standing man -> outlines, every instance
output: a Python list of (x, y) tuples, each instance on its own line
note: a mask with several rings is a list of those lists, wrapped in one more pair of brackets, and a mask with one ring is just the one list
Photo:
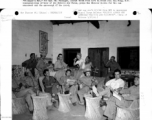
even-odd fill
[(110, 68), (110, 72), (108, 73), (107, 80), (111, 79), (109, 78), (114, 78), (114, 71), (117, 69), (121, 70), (121, 68), (119, 64), (115, 61), (115, 57), (113, 56), (111, 56), (110, 60), (104, 65), (109, 68)]
[(67, 69), (67, 64), (63, 61), (63, 57), (62, 54), (58, 54), (57, 61), (55, 63), (54, 68), (56, 71), (65, 69), (66, 67)]
[(35, 58), (35, 53), (31, 53), (30, 55), (30, 59), (27, 60), (22, 63), (22, 67), (26, 67), (25, 68), (30, 70), (33, 76), (35, 77), (35, 69), (37, 64), (37, 60)]
[(36, 66), (37, 70), (39, 71), (39, 75), (42, 76), (43, 76), (43, 72), (45, 68), (46, 69), (48, 66), (49, 65), (45, 62), (46, 54), (47, 53), (42, 52), (44, 53), (41, 53), (40, 57), (41, 55), (41, 57), (38, 62)]
[(82, 59), (82, 54), (81, 53), (77, 53), (77, 55), (75, 59), (74, 60), (74, 64), (72, 65), (79, 67), (77, 68), (82, 69), (82, 67), (84, 63), (84, 61)]

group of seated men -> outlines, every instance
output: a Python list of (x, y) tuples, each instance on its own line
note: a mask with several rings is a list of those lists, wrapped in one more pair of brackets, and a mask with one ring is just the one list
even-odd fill
[[(105, 83), (105, 85), (101, 84), (100, 85), (100, 81), (95, 79), (91, 74), (91, 69), (87, 68), (83, 70), (81, 70), (81, 76), (77, 77), (76, 75), (72, 75), (72, 70), (70, 69), (64, 69), (68, 66), (63, 62), (62, 58), (62, 54), (59, 54), (58, 57), (57, 61), (55, 64), (55, 70), (58, 71), (62, 71), (60, 76), (59, 79), (55, 76), (50, 76), (50, 66), (44, 62), (45, 54), (42, 54), (40, 60), (36, 63), (38, 64), (31, 64), (32, 62), (35, 63), (35, 56), (33, 53), (30, 60), (30, 64), (27, 64), (28, 62), (23, 63), (23, 66), (27, 66), (25, 67), (30, 70), (29, 71), (27, 77), (34, 79), (35, 77), (34, 78), (35, 73), (33, 71), (36, 67), (39, 72), (39, 83), (36, 83), (32, 82), (32, 83), (24, 82), (21, 84), (15, 83), (14, 84), (15, 80), (13, 80), (13, 93), (14, 93), (16, 97), (25, 97), (25, 101), (26, 100), (28, 105), (31, 112), (33, 111), (33, 104), (32, 100), (31, 95), (35, 94), (36, 90), (32, 87), (37, 85), (40, 84), (41, 91), (44, 93), (48, 93), (57, 100), (58, 98), (57, 93), (59, 93), (70, 94), (70, 98), (71, 102), (74, 106), (78, 104), (84, 105), (85, 102), (84, 97), (85, 94), (89, 94), (92, 89), (93, 86), (96, 86), (96, 88), (99, 94), (96, 96), (106, 96), (109, 98), (103, 106), (102, 106), (104, 111), (104, 115), (108, 117), (108, 119), (114, 119), (116, 115), (116, 107), (118, 106), (124, 108), (128, 108), (133, 101), (134, 100), (139, 99), (139, 76), (135, 76), (135, 85), (129, 88), (125, 89), (124, 90), (125, 82), (120, 78), (121, 76), (121, 72), (119, 69), (115, 69), (114, 74), (115, 79), (112, 79)], [(127, 93), (130, 95), (126, 97), (123, 97), (122, 93)]]

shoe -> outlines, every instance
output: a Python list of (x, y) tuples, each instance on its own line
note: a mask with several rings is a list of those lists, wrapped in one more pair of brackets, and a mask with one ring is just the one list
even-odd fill
[(72, 103), (73, 106), (76, 106), (76, 103)]
[(54, 106), (49, 106), (48, 105), (47, 110), (51, 110), (53, 107)]
[(80, 105), (84, 105), (84, 103), (80, 102), (79, 103)]
[(53, 104), (53, 106), (57, 108), (58, 106), (58, 101), (54, 101)]
[(30, 114), (33, 114), (33, 111), (30, 111)]

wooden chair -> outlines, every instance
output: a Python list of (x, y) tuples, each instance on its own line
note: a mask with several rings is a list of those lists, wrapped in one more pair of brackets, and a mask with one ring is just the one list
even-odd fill
[(85, 117), (89, 120), (101, 120), (102, 118), (100, 110), (100, 104), (101, 96), (92, 98), (93, 97), (91, 97), (87, 95), (85, 95), (86, 104), (86, 108)]

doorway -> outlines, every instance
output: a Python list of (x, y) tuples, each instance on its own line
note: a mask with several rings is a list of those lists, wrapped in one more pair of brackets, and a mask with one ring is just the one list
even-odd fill
[(90, 56), (91, 61), (94, 67), (95, 67), (99, 70), (96, 71), (99, 73), (95, 73), (95, 76), (100, 77), (106, 77), (108, 72), (108, 68), (105, 67), (105, 61), (106, 63), (109, 59), (109, 48), (89, 48), (88, 51), (88, 56)]
[(77, 53), (81, 53), (81, 49), (79, 48), (71, 48), (69, 49), (63, 49), (64, 61), (67, 65), (68, 64), (69, 67), (74, 67), (73, 62), (74, 62), (74, 58), (76, 58)]

